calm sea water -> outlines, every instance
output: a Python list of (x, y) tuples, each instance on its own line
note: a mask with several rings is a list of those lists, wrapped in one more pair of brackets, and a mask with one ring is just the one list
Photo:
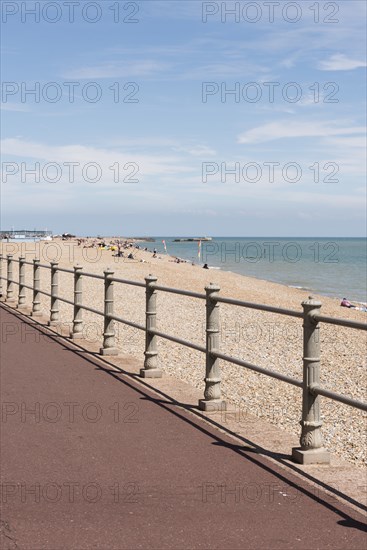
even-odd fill
[(165, 240), (168, 254), (199, 263), (249, 276), (280, 283), (290, 286), (314, 291), (320, 294), (337, 298), (347, 297), (350, 301), (367, 302), (367, 279), (366, 240), (362, 238), (255, 238), (214, 238), (209, 242), (201, 242), (200, 260), (198, 242), (172, 242), (176, 237), (155, 237), (155, 242), (142, 243), (150, 249), (157, 248), (159, 253), (165, 254), (163, 240)]

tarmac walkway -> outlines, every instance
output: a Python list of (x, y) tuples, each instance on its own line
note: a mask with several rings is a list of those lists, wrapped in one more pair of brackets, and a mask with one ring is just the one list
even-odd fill
[(130, 377), (110, 371), (82, 352), (73, 350), (62, 338), (42, 335), (36, 327), (0, 306), (2, 335), (1, 370), (2, 419), (1, 426), (1, 549), (39, 550), (212, 549), (224, 550), (247, 549), (366, 549), (364, 516), (321, 490), (316, 494), (311, 485), (208, 424), (186, 410), (165, 402), (154, 392)]

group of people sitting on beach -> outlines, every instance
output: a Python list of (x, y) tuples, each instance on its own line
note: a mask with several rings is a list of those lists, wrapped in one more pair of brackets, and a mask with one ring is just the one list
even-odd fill
[[(114, 257), (125, 257), (134, 261), (135, 257), (131, 249), (143, 250), (146, 252), (151, 252), (153, 258), (161, 259), (158, 255), (157, 247), (149, 251), (147, 247), (143, 248), (136, 242), (126, 240), (124, 241), (117, 239), (112, 240), (107, 243), (105, 240), (94, 239), (91, 241), (85, 238), (78, 238), (77, 241), (78, 246), (83, 246), (83, 248), (97, 248), (101, 250), (112, 251)], [(179, 264), (182, 263), (188, 263), (188, 260), (176, 256), (168, 261)], [(203, 266), (204, 269), (209, 269), (207, 262)], [(126, 256), (124, 250), (130, 251)], [(195, 265), (193, 261), (191, 265)]]
[[(131, 249), (135, 248), (134, 249), (147, 251), (149, 250), (145, 247), (144, 249), (141, 247), (136, 243), (125, 241), (123, 244), (122, 241), (117, 241), (117, 244), (110, 247), (110, 250), (117, 252), (112, 256), (117, 257), (125, 257), (125, 254), (123, 250), (130, 250), (126, 257), (129, 259), (135, 259), (135, 258), (131, 250)], [(143, 261), (145, 260), (141, 260), (139, 261)]]
[[(114, 252), (113, 256), (118, 257), (125, 257), (123, 250), (128, 250), (132, 248), (138, 249), (142, 249), (139, 244), (126, 240), (124, 241), (116, 239), (109, 242), (108, 243), (103, 240), (93, 239), (91, 242), (87, 239), (83, 239), (81, 238), (77, 240), (78, 246), (83, 246), (83, 248), (97, 248), (103, 250)], [(131, 251), (126, 257), (130, 259), (134, 259)], [(145, 248), (143, 249), (146, 251), (149, 249)]]

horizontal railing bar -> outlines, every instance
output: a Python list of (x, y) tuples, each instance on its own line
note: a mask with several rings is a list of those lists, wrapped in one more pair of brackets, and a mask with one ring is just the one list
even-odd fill
[(344, 319), (339, 318), (335, 318), (317, 314), (312, 315), (312, 317), (315, 321), (320, 322), (342, 326), (350, 328), (354, 328), (363, 330), (367, 330), (367, 324), (362, 322)]
[[(80, 308), (102, 316), (104, 315), (104, 313), (100, 311), (90, 307), (83, 305), (79, 305)], [(58, 300), (73, 306), (75, 305), (73, 301), (57, 296), (54, 297)], [(20, 285), (22, 284), (16, 281), (12, 281), (17, 285), (30, 290), (34, 290), (33, 287), (25, 284)], [(41, 290), (37, 290), (38, 293), (45, 295), (52, 298), (52, 294)]]
[(33, 290), (33, 286), (25, 285), (27, 284), (22, 284), (17, 281), (9, 281), (16, 285), (21, 286), (30, 290)]
[(245, 361), (214, 351), (211, 354), (211, 355), (223, 360), (233, 363), (237, 365), (242, 366), (259, 373), (275, 378), (299, 387), (303, 387), (303, 382), (292, 378), (272, 370), (266, 369)]
[(51, 266), (44, 264), (42, 264), (38, 263), (37, 266), (42, 268), (51, 269)]
[(167, 334), (156, 330), (148, 329), (149, 333), (163, 338), (174, 342), (185, 346), (196, 350), (202, 352), (206, 353), (206, 348), (203, 346), (198, 345), (182, 339)]
[[(105, 314), (104, 313), (100, 311), (85, 305), (80, 304), (80, 306), (78, 303), (78, 307), (81, 309), (103, 316)], [(74, 306), (74, 301), (69, 300), (65, 298), (59, 296), (55, 296), (56, 299), (60, 301), (68, 304)], [(48, 296), (51, 296), (51, 294), (48, 294)]]
[(303, 317), (303, 312), (281, 308), (278, 308), (274, 306), (270, 306), (262, 304), (258, 304), (250, 302), (241, 301), (216, 295), (214, 295), (212, 299), (218, 302), (227, 304), (240, 306), (248, 308), (280, 314), (301, 318)]
[[(24, 264), (33, 265), (33, 262), (31, 262), (24, 260), (23, 262)], [(12, 261), (15, 262), (19, 263), (21, 261), (17, 258), (12, 258)], [(4, 257), (3, 255), (2, 260), (5, 260), (3, 261), (7, 262), (7, 257)]]
[(104, 313), (100, 311), (95, 309), (88, 306), (82, 305), (81, 305), (77, 307), (79, 307), (84, 310), (103, 316), (104, 314)]
[(103, 280), (104, 280), (104, 276), (103, 275), (99, 275), (87, 272), (81, 272), (81, 276), (84, 277), (84, 276), (87, 277)]
[(135, 328), (146, 331), (145, 330), (145, 326), (127, 320), (112, 314), (107, 314), (106, 317), (113, 320), (117, 321), (132, 327)]
[(206, 295), (204, 294), (189, 291), (158, 285), (151, 285), (151, 288), (155, 288), (157, 290), (169, 293), (175, 293), (173, 294), (183, 295), (196, 298), (202, 299), (206, 299)]
[(315, 385), (309, 387), (312, 394), (316, 395), (320, 395), (345, 404), (359, 409), (367, 412), (367, 403), (357, 400), (352, 399), (346, 396), (340, 395), (334, 392), (320, 387)]
[[(23, 263), (27, 265), (33, 265), (33, 262), (31, 262), (24, 260)], [(14, 259), (13, 261), (20, 263), (20, 260), (18, 259)]]
[(74, 270), (65, 268), (57, 267), (57, 271), (62, 272), (73, 274), (74, 274)]
[(126, 284), (134, 286), (142, 287), (146, 287), (146, 284), (144, 283), (135, 281), (127, 280), (119, 278), (108, 276), (108, 279), (111, 281)]

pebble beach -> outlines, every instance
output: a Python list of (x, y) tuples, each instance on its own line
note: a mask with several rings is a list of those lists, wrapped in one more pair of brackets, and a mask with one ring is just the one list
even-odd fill
[[(83, 248), (89, 241), (80, 244), (74, 239), (66, 240), (56, 239), (50, 242), (26, 243), (2, 242), (2, 255), (13, 254), (15, 258), (25, 256), (28, 262), (38, 255), (43, 265), (57, 260), (60, 267), (71, 268), (79, 263), (85, 272), (101, 275), (106, 268), (112, 269), (117, 277), (142, 282), (150, 274), (156, 275), (160, 285), (204, 293), (204, 287), (210, 283), (220, 285), (220, 295), (241, 300), (302, 311), (301, 302), (309, 297), (310, 292), (226, 271), (207, 269), (188, 263), (178, 263), (170, 256), (163, 254), (153, 257), (152, 252), (134, 248), (128, 249), (123, 257), (116, 257), (114, 251), (97, 248)], [(220, 304), (220, 348), (221, 352), (302, 380), (302, 319), (295, 318), (224, 304)], [(300, 435), (301, 403), (301, 389), (230, 363), (221, 361), (222, 393), (227, 402), (236, 408), (239, 415), (249, 413), (260, 417), (292, 434)], [(366, 399), (366, 332), (321, 323), (321, 384), (325, 388), (362, 401)], [(327, 449), (362, 468), (366, 463), (366, 413), (325, 398), (321, 398), (324, 444)], [(199, 299), (158, 292), (157, 309), (157, 329), (205, 346), (205, 303)], [(158, 338), (159, 366), (163, 371), (196, 387), (204, 390), (205, 360), (203, 353)], [(145, 293), (143, 288), (115, 283), (115, 315), (145, 325)], [(144, 348), (144, 332), (116, 323), (116, 344), (122, 352), (142, 360)], [(366, 322), (367, 313), (340, 307), (340, 301), (314, 294), (322, 303), (321, 313), (325, 315)], [(83, 282), (83, 304), (103, 311), (103, 281), (84, 277)], [(83, 338), (102, 340), (102, 317), (83, 311)], [(68, 273), (60, 273), (59, 292), (62, 297), (73, 300), (73, 275)], [(68, 323), (72, 318), (72, 306), (60, 302), (60, 319)], [(50, 293), (50, 271), (41, 269), (41, 289)], [(49, 315), (50, 304), (48, 296), (42, 296), (41, 307), (43, 314)], [(26, 272), (27, 284), (31, 284), (32, 266), (27, 265)], [(31, 303), (31, 291), (27, 289), (27, 304)], [(126, 258), (131, 250), (135, 259)]]

